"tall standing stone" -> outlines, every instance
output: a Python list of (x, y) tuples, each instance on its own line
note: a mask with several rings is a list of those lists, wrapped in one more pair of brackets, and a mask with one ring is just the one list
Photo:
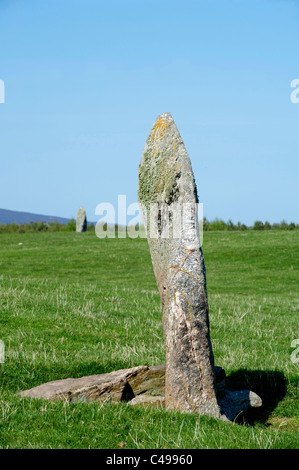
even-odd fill
[(163, 328), (166, 351), (165, 399), (166, 408), (220, 417), (220, 413), (216, 398), (214, 368), (214, 362), (209, 327), (209, 316), (204, 259), (200, 244), (197, 208), (198, 199), (196, 186), (190, 160), (176, 125), (171, 115), (167, 113), (158, 117), (148, 136), (139, 168), (139, 176), (138, 197), (144, 219), (154, 272), (161, 299), (163, 315)]
[(81, 206), (78, 210), (76, 222), (76, 232), (86, 232), (87, 230), (87, 220), (86, 213), (85, 209)]

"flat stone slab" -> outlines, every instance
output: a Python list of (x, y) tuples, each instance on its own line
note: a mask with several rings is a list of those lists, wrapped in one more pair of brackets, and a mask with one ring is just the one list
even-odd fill
[(129, 384), (130, 378), (134, 383), (134, 379), (139, 374), (143, 374), (150, 369), (146, 366), (140, 366), (132, 368), (120, 370), (102, 374), (82, 377), (80, 378), (73, 378), (63, 379), (46, 383), (28, 390), (22, 391), (20, 396), (25, 397), (39, 398), (51, 400), (65, 400), (69, 402), (80, 401), (90, 402), (97, 401), (110, 401), (115, 402), (124, 401), (128, 401), (135, 396)]
[(134, 398), (130, 401), (127, 403), (133, 406), (142, 406), (149, 407), (164, 408), (165, 406), (165, 396), (158, 396), (142, 395), (138, 395), (138, 396)]
[[(114, 403), (125, 402), (133, 406), (153, 406), (159, 408), (165, 408), (165, 375), (166, 365), (149, 366), (139, 366), (132, 368), (119, 370), (107, 373), (77, 378), (71, 378), (52, 381), (21, 392), (22, 397), (72, 402), (99, 402), (103, 403), (110, 402)], [(246, 411), (251, 407), (260, 407), (262, 402), (259, 396), (250, 390), (230, 391), (225, 388), (225, 371), (220, 367), (215, 367), (216, 388), (217, 400), (220, 411), (221, 419), (233, 421), (242, 413)]]

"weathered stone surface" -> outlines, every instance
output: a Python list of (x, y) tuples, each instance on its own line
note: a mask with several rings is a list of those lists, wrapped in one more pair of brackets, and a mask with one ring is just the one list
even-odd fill
[(165, 364), (162, 365), (152, 366), (146, 370), (138, 374), (133, 377), (130, 377), (129, 382), (131, 386), (135, 396), (141, 395), (160, 396), (165, 396)]
[(85, 209), (81, 206), (78, 210), (76, 222), (76, 232), (86, 232), (87, 230), (87, 220), (86, 213)]
[[(103, 374), (83, 377), (75, 379), (71, 378), (54, 381), (47, 383), (25, 391), (21, 392), (22, 397), (40, 398), (51, 400), (64, 400), (70, 402), (117, 402), (124, 401), (133, 406), (151, 406), (159, 408), (165, 408), (165, 374), (166, 366), (163, 364), (156, 366), (140, 366), (129, 369), (124, 369)], [(229, 391), (225, 389), (225, 371), (219, 367), (215, 367), (216, 393), (222, 419), (234, 421), (239, 414), (244, 412), (250, 407), (257, 407), (262, 405), (261, 400), (255, 393), (248, 390), (243, 390), (239, 392)]]
[(129, 383), (130, 379), (134, 379), (139, 374), (141, 374), (150, 369), (146, 366), (140, 366), (129, 369), (123, 369), (109, 373), (89, 376), (78, 378), (70, 378), (49, 382), (25, 391), (20, 392), (22, 397), (42, 398), (52, 400), (65, 400), (70, 402), (77, 401), (84, 401), (88, 402), (95, 401), (110, 401), (114, 402), (123, 401), (128, 401), (135, 396)]
[(142, 394), (137, 396), (127, 403), (134, 406), (142, 406), (149, 407), (164, 408), (165, 406), (165, 397), (163, 396), (156, 396), (146, 395)]
[(209, 328), (209, 311), (206, 287), (206, 277), (204, 259), (200, 243), (197, 207), (198, 199), (196, 186), (190, 160), (176, 125), (170, 113), (159, 115), (151, 130), (145, 145), (139, 169), (138, 197), (142, 212), (149, 245), (154, 273), (161, 299), (163, 315), (162, 320), (166, 351), (165, 396), (165, 405), (167, 409), (177, 409), (187, 412), (195, 412), (225, 419), (234, 420), (238, 414), (245, 411), (250, 406), (261, 406), (261, 399), (252, 392), (245, 390), (238, 392), (232, 392), (225, 389), (225, 372), (220, 368), (215, 368)]
[(171, 116), (168, 112), (158, 117), (147, 139), (139, 169), (139, 178), (138, 197), (146, 227), (153, 268), (161, 299), (163, 314), (163, 327), (166, 350), (165, 398), (166, 408), (220, 417), (220, 413), (216, 396), (214, 370), (214, 361), (210, 337), (204, 259), (200, 244), (197, 209), (198, 197), (190, 160), (179, 132)]
[[(108, 398), (112, 401), (129, 401), (133, 398), (139, 396), (145, 396), (160, 397), (165, 395), (165, 374), (166, 364), (154, 366), (140, 366), (129, 369), (124, 369), (107, 373), (77, 378), (71, 378), (58, 380), (46, 383), (20, 393), (24, 397), (29, 396), (33, 398), (42, 398), (52, 400), (59, 400), (76, 401), (80, 400), (91, 401), (96, 401)], [(222, 391), (223, 383), (223, 376), (225, 382), (225, 373), (222, 368), (216, 367), (216, 388)]]

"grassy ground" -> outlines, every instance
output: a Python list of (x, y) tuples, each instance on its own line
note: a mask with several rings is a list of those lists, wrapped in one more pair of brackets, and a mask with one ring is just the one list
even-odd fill
[(153, 365), (165, 362), (164, 344), (161, 323), (161, 309), (146, 240), (98, 239), (94, 233), (48, 233), (0, 235), (0, 338), (5, 344), (5, 363), (0, 365), (0, 447), (5, 448), (237, 448), (298, 448), (298, 364), (291, 362), (292, 340), (299, 338), (298, 323), (299, 301), (299, 231), (206, 232), (203, 247), (206, 264), (212, 341), (216, 364), (226, 369), (230, 389), (251, 388), (263, 398), (263, 407), (247, 414), (240, 423), (227, 423), (210, 418), (156, 409), (135, 408), (125, 404), (113, 405), (57, 403), (20, 398), (16, 392), (56, 379), (94, 374), (140, 365)]

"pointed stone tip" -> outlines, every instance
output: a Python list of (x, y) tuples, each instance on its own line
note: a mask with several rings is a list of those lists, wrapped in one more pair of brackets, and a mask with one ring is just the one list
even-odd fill
[(162, 118), (166, 118), (167, 117), (173, 119), (171, 113), (169, 112), (165, 112), (167, 113), (161, 113), (157, 118), (157, 120)]
[(82, 214), (86, 215), (86, 211), (84, 207), (82, 206), (81, 205), (78, 209), (77, 215), (80, 216), (84, 215)]

